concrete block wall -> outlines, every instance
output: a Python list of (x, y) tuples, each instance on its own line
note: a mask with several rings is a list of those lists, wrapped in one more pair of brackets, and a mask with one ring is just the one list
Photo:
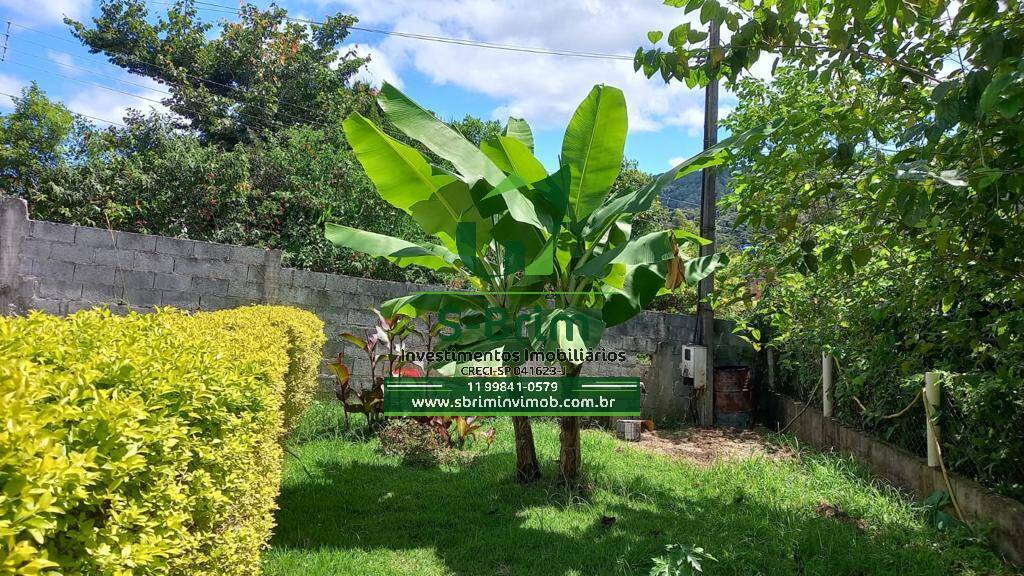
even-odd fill
[(813, 406), (807, 407), (802, 403), (774, 393), (769, 399), (769, 425), (786, 430), (804, 442), (820, 450), (832, 450), (852, 457), (870, 470), (873, 474), (909, 491), (922, 501), (936, 491), (953, 491), (965, 515), (971, 520), (990, 527), (999, 550), (1011, 561), (1024, 566), (1024, 503), (998, 494), (965, 477), (954, 474), (949, 474), (950, 484), (948, 489), (941, 469), (928, 467), (926, 460), (906, 450), (873, 437), (861, 431), (844, 425), (834, 418), (825, 417), (819, 408)]
[[(30, 220), (23, 200), (0, 197), (0, 304), (14, 312), (37, 309), (58, 315), (104, 305), (119, 313), (151, 310), (156, 306), (169, 306), (191, 311), (224, 309), (252, 303), (273, 303), (297, 306), (315, 312), (325, 322), (328, 339), (324, 359), (332, 359), (343, 351), (357, 381), (369, 374), (369, 364), (362, 352), (339, 337), (344, 332), (361, 334), (378, 320), (371, 309), (389, 299), (424, 290), (438, 290), (442, 287), (366, 279), (281, 267), (281, 251), (140, 234)], [(608, 329), (601, 348), (626, 352), (625, 363), (591, 363), (584, 368), (585, 375), (622, 376), (664, 379), (663, 391), (678, 384), (679, 344), (690, 340), (694, 324), (691, 316), (645, 312), (624, 324)], [(737, 357), (745, 345), (733, 336), (727, 324), (721, 323), (715, 338), (720, 357)], [(654, 362), (660, 349), (667, 358)], [(323, 372), (325, 385), (330, 381), (325, 365)]]
[(106, 305), (119, 312), (151, 310), (154, 306), (171, 306), (187, 310), (214, 310), (265, 301), (275, 279), (264, 272), (269, 267), (280, 266), (280, 253), (255, 248), (223, 245), (30, 220), (21, 248), (19, 269), (26, 298), (25, 307), (62, 315), (98, 305)]

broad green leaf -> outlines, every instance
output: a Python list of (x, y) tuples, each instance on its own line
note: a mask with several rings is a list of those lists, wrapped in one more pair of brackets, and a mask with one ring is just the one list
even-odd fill
[(374, 233), (332, 223), (327, 223), (325, 232), (326, 238), (335, 245), (373, 256), (384, 257), (401, 267), (414, 265), (436, 270), (456, 270), (456, 256), (444, 247), (424, 243), (419, 244), (393, 237)]
[(457, 323), (458, 329), (449, 334), (442, 334), (438, 341), (438, 349), (445, 349), (464, 350), (468, 347), (474, 347), (478, 345), (488, 346), (494, 339), (512, 334), (514, 327), (512, 320), (507, 314), (503, 315), (499, 309), (489, 307), (479, 312), (474, 311), (464, 312), (456, 317), (448, 320)]
[(554, 219), (559, 222), (563, 221), (568, 209), (569, 189), (571, 182), (571, 171), (569, 166), (562, 166), (559, 170), (551, 174), (542, 180), (533, 183), (533, 188), (541, 193), (541, 198), (547, 205)]
[(539, 230), (553, 232), (558, 223), (554, 219), (551, 214), (546, 211), (543, 205), (536, 203), (519, 189), (528, 187), (528, 183), (517, 174), (511, 174), (500, 183), (484, 197), (484, 200), (499, 195), (503, 198), (508, 209), (509, 214), (516, 220), (533, 226)]
[(476, 183), (471, 189), (471, 194), (478, 211), (482, 217), (488, 218), (505, 213), (508, 209), (504, 201), (499, 194), (493, 194), (494, 187), (486, 182), (481, 180)]
[(528, 147), (517, 139), (505, 136), (499, 136), (481, 143), (481, 150), (493, 161), (495, 165), (507, 174), (517, 174), (530, 184), (546, 178), (548, 174), (542, 163), (536, 159)]
[(621, 90), (608, 86), (600, 85), (594, 87), (575, 112), (564, 136), (561, 161), (571, 167), (571, 182), (569, 194), (569, 208), (575, 222), (582, 223), (602, 203), (620, 171), (628, 124), (625, 101)]
[(616, 264), (634, 265), (643, 264), (652, 264), (668, 260), (674, 257), (671, 231), (658, 231), (643, 236), (623, 244), (624, 248), (612, 262)]
[(464, 294), (448, 292), (444, 293), (418, 293), (389, 300), (383, 303), (380, 308), (382, 314), (388, 318), (400, 314), (414, 318), (418, 318), (442, 310), (458, 313), (473, 309), (482, 311), (487, 308), (488, 302), (484, 296), (468, 292)]
[(554, 273), (555, 249), (557, 242), (557, 235), (552, 235), (544, 245), (539, 254), (535, 257), (533, 261), (527, 264), (524, 273), (527, 277), (547, 277)]
[(567, 230), (562, 229), (559, 233), (555, 249), (555, 255), (557, 264), (560, 270), (567, 270), (572, 259), (579, 256), (580, 246), (573, 235)]
[[(517, 279), (515, 281), (510, 288), (511, 293), (505, 295), (505, 305), (508, 310), (513, 310), (518, 317), (518, 312), (530, 306), (536, 305), (542, 301), (546, 301), (544, 291), (551, 273), (538, 276), (531, 276), (528, 271), (524, 275)], [(528, 269), (536, 264), (532, 263), (528, 265)]]
[(561, 350), (569, 354), (583, 354), (593, 349), (600, 343), (605, 327), (599, 310), (569, 307), (534, 311), (529, 315), (531, 325), (528, 330), (535, 350), (545, 350), (551, 352)]
[(378, 102), (393, 124), (409, 136), (423, 144), (437, 155), (449, 161), (462, 176), (471, 182), (483, 179), (494, 185), (498, 184), (505, 176), (480, 150), (456, 131), (410, 99), (395, 87), (385, 82), (382, 86), (378, 98)]
[(373, 182), (382, 198), (394, 206), (411, 214), (411, 207), (419, 202), (427, 200), (440, 188), (456, 180), (448, 174), (436, 174), (418, 151), (386, 135), (374, 124), (358, 113), (354, 113), (344, 121), (343, 128), (347, 138), (364, 170)]
[(484, 262), (480, 253), (478, 240), (479, 236), (477, 226), (473, 223), (465, 222), (467, 223), (460, 223), (456, 226), (455, 245), (455, 251), (461, 260), (464, 267), (477, 277), (481, 278), (489, 276), (492, 274)]
[[(524, 352), (531, 350), (530, 342), (522, 337), (511, 335), (489, 338), (485, 338), (468, 345), (453, 343), (446, 346), (440, 345), (438, 350), (449, 350), (465, 352), (480, 352), (485, 360), (477, 362), (472, 360), (460, 363), (452, 362), (437, 368), (438, 373), (444, 376), (460, 376), (464, 373), (462, 369), (493, 368), (500, 367), (503, 363), (501, 359), (506, 352), (510, 353), (510, 358), (514, 357), (514, 352), (519, 351), (518, 358), (525, 358)], [(507, 365), (515, 365), (514, 362)]]
[(674, 48), (682, 47), (687, 41), (687, 36), (689, 33), (691, 24), (687, 22), (678, 25), (671, 30), (668, 37), (668, 44)]
[(1011, 72), (998, 75), (990, 82), (982, 94), (980, 101), (981, 110), (986, 113), (992, 110), (1003, 95), (1006, 90), (1014, 81), (1016, 77), (1016, 73)]
[(600, 253), (593, 256), (572, 272), (575, 275), (587, 277), (603, 277), (607, 273), (606, 269), (621, 252), (625, 248), (624, 244), (611, 248), (606, 249)]
[(673, 233), (677, 241), (683, 241), (692, 242), (700, 246), (711, 244), (711, 240), (706, 239), (694, 233), (684, 230), (678, 229), (673, 231)]
[(515, 139), (519, 141), (527, 147), (531, 153), (534, 151), (534, 138), (529, 124), (523, 119), (510, 117), (504, 131), (504, 135)]
[(667, 263), (663, 262), (659, 264), (629, 266), (620, 264), (614, 265), (610, 274), (605, 277), (602, 289), (606, 299), (602, 311), (603, 322), (609, 327), (623, 323), (641, 312), (657, 295), (659, 291), (665, 284), (665, 277), (668, 267)]
[(524, 270), (526, 266), (534, 261), (544, 248), (546, 243), (545, 239), (541, 232), (533, 225), (519, 221), (510, 214), (506, 214), (495, 225), (493, 229), (493, 235), (502, 248), (507, 271), (506, 275), (512, 275), (510, 273)]
[(947, 294), (942, 297), (941, 305), (942, 313), (945, 314), (949, 312), (952, 308), (955, 303), (955, 294)]
[(426, 200), (417, 203), (409, 208), (408, 212), (424, 231), (438, 236), (449, 249), (454, 245), (458, 225), (470, 224), (474, 227), (476, 240), (474, 247), (478, 248), (490, 241), (491, 220), (481, 216), (467, 184), (461, 180), (456, 179), (440, 188)]
[(622, 243), (628, 242), (632, 236), (632, 215), (625, 214), (616, 220), (614, 224), (609, 230), (609, 232), (604, 241), (607, 246), (616, 246)]
[(674, 254), (670, 231), (657, 231), (627, 242), (622, 243), (615, 247), (607, 250), (585, 262), (580, 268), (574, 271), (575, 274), (591, 277), (603, 277), (606, 273), (605, 268), (612, 264), (620, 264), (629, 266), (653, 264), (672, 259)]
[(684, 270), (684, 278), (687, 285), (694, 285), (718, 269), (723, 267), (728, 264), (729, 260), (728, 256), (724, 253), (717, 253), (710, 255), (689, 260), (685, 263)]
[(851, 254), (854, 262), (859, 266), (863, 266), (867, 264), (871, 257), (871, 249), (865, 246), (858, 246), (853, 249)]

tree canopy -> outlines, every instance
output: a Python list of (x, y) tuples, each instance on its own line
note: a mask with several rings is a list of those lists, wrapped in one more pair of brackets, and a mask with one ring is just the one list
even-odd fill
[[(917, 389), (924, 370), (948, 371), (945, 448), (953, 466), (1008, 492), (1020, 494), (1024, 470), (1019, 465), (1024, 394), (1024, 176), (1022, 138), (1024, 16), (1019, 2), (969, 1), (963, 3), (837, 0), (720, 2), (713, 0), (667, 2), (725, 26), (730, 33), (725, 45), (713, 49), (702, 44), (706, 34), (687, 24), (648, 37), (654, 46), (638, 50), (636, 64), (645, 74), (698, 87), (713, 77), (723, 77), (736, 92), (740, 103), (724, 124), (733, 131), (773, 120), (777, 129), (742, 155), (732, 176), (732, 194), (724, 201), (755, 234), (747, 272), (765, 292), (759, 307), (741, 320), (755, 340), (783, 348), (790, 377), (814, 390), (816, 358), (822, 349), (833, 352), (846, 368), (837, 389), (840, 417), (900, 439), (904, 431), (879, 416), (901, 409)], [(765, 56), (776, 60), (771, 81), (752, 79), (748, 70)]]
[(353, 89), (351, 78), (368, 61), (352, 52), (339, 50), (356, 18), (340, 13), (327, 17), (321, 25), (290, 20), (285, 9), (273, 5), (264, 11), (249, 3), (239, 8), (239, 20), (221, 20), (219, 33), (211, 34), (214, 25), (201, 19), (194, 4), (185, 0), (176, 0), (166, 13), (154, 18), (144, 0), (102, 0), (99, 16), (90, 24), (66, 19), (73, 32), (93, 53), (103, 53), (113, 64), (164, 84), (171, 94), (164, 103), (208, 141), (228, 146), (253, 140), (256, 133), (270, 132), (297, 125), (330, 126), (353, 110), (367, 111), (373, 104), (367, 87)]

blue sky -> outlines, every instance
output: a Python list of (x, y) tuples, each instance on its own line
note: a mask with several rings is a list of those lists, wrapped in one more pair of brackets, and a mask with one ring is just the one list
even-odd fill
[[(626, 153), (648, 171), (657, 173), (700, 149), (703, 93), (678, 84), (666, 85), (658, 78), (649, 80), (634, 72), (630, 61), (520, 53), (440, 43), (355, 31), (348, 40), (351, 47), (372, 58), (362, 76), (371, 82), (392, 82), (445, 119), (471, 114), (482, 118), (503, 120), (510, 115), (526, 118), (535, 129), (538, 156), (550, 167), (556, 166), (564, 127), (575, 107), (594, 84), (605, 83), (624, 89), (630, 112), (630, 131)], [(294, 17), (317, 19), (336, 12), (355, 14), (363, 27), (526, 46), (631, 55), (652, 29), (668, 30), (685, 19), (681, 10), (663, 6), (660, 0), (283, 0), (279, 3)], [(81, 47), (61, 22), (62, 13), (82, 21), (97, 13), (99, 0), (0, 0), (0, 18), (13, 21), (6, 60), (0, 64), (0, 93), (15, 94), (32, 80), (77, 112), (112, 121), (120, 120), (128, 108), (160, 108), (161, 86), (147, 79), (129, 75)], [(213, 22), (232, 16), (224, 10), (200, 6), (200, 16)], [(724, 93), (720, 113), (725, 114), (734, 104), (734, 98)], [(165, 0), (148, 1), (150, 12), (166, 10)], [(10, 111), (10, 98), (0, 96), (0, 111)], [(203, 0), (226, 6), (237, 5), (231, 0)]]

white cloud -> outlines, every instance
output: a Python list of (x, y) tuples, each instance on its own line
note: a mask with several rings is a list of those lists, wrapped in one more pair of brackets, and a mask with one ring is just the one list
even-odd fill
[(703, 133), (704, 119), (704, 113), (703, 109), (687, 108), (674, 115), (667, 117), (665, 122), (670, 125), (677, 126), (685, 128), (689, 136), (696, 136)]
[(21, 97), (21, 92), (24, 87), (28, 85), (28, 82), (20, 78), (6, 74), (0, 73), (0, 91), (6, 95), (0, 95), (0, 110), (13, 110), (14, 104), (12, 100), (8, 95)]
[(680, 164), (688, 159), (687, 157), (678, 156), (676, 157), (672, 157), (668, 159), (667, 163), (670, 168), (672, 168)]
[[(106, 121), (121, 122), (130, 109), (138, 110), (146, 114), (152, 110), (164, 113), (168, 112), (166, 106), (149, 100), (159, 100), (163, 95), (159, 93), (143, 89), (118, 86), (118, 90), (131, 93), (131, 95), (95, 87), (90, 87), (78, 92), (65, 100), (65, 105), (74, 112), (102, 119)], [(160, 84), (150, 79), (137, 76), (131, 76), (133, 82), (158, 88)]]
[[(147, 113), (152, 109), (164, 113), (170, 111), (161, 104), (138, 98), (137, 96), (152, 100), (160, 100), (162, 94), (138, 87), (126, 86), (110, 83), (126, 93), (115, 92), (97, 87), (87, 87), (61, 99), (53, 94), (48, 95), (51, 99), (62, 100), (65, 106), (73, 112), (119, 123), (131, 108)], [(0, 73), (0, 92), (20, 96), (23, 88), (29, 85), (29, 81), (13, 76)], [(133, 75), (123, 74), (134, 83), (158, 89), (160, 85), (151, 79)], [(10, 98), (6, 96), (0, 96), (0, 110), (12, 110), (14, 106)]]
[(79, 20), (87, 17), (91, 9), (92, 0), (0, 0), (0, 6), (9, 10), (22, 21), (37, 24), (54, 24), (61, 23), (64, 16)]
[[(491, 113), (498, 120), (510, 115), (525, 117), (538, 129), (562, 127), (593, 84), (605, 83), (624, 89), (630, 112), (630, 128), (634, 131), (653, 131), (667, 125), (691, 126), (693, 117), (702, 116), (703, 98), (702, 90), (690, 90), (677, 81), (667, 85), (658, 77), (649, 80), (634, 71), (632, 61), (581, 58), (512, 52), (393, 37), (387, 37), (370, 49), (378, 60), (382, 54), (387, 57), (380, 69), (396, 76), (411, 68), (438, 85), (450, 85), (491, 97), (500, 103)], [(638, 46), (646, 44), (646, 32), (653, 29), (668, 30), (687, 18), (683, 11), (662, 5), (659, 0), (624, 2), (617, 0), (547, 0), (542, 3), (530, 0), (423, 0), (413, 3), (402, 0), (346, 0), (340, 10), (352, 10), (364, 25), (407, 32), (514, 45), (632, 55)]]
[(53, 50), (46, 50), (47, 58), (58, 65), (62, 74), (79, 75), (83, 72), (81, 69), (76, 67), (74, 59), (70, 54)]
[(352, 44), (339, 47), (342, 53), (351, 51), (360, 57), (369, 57), (371, 61), (355, 75), (356, 79), (378, 87), (385, 81), (399, 88), (403, 87), (402, 80), (392, 64), (389, 56), (385, 51), (359, 45)]

